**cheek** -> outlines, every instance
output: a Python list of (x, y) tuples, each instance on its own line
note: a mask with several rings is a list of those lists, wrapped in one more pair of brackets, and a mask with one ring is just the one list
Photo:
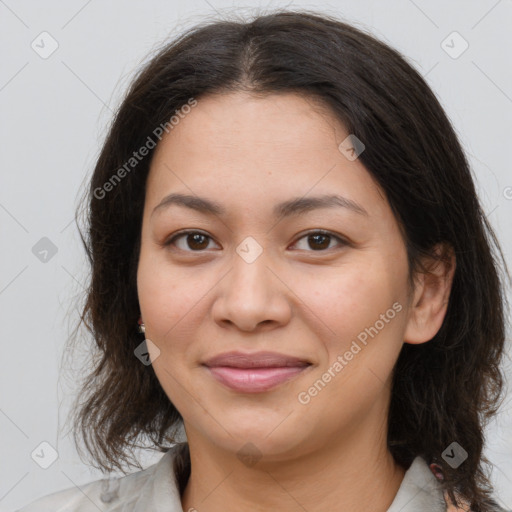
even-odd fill
[(195, 335), (191, 331), (190, 321), (199, 326), (195, 315), (206, 314), (201, 309), (201, 289), (194, 285), (193, 278), (181, 269), (179, 271), (152, 255), (145, 258), (141, 252), (137, 277), (139, 301), (143, 317), (146, 324), (146, 338), (151, 340), (158, 348), (158, 357), (152, 359), (153, 369), (162, 387), (169, 399), (180, 411), (187, 410), (187, 401), (191, 398), (185, 389), (191, 389), (190, 376), (187, 369), (187, 359), (191, 357), (190, 350), (190, 339)]
[(158, 255), (146, 254), (142, 250), (137, 275), (138, 296), (142, 314), (147, 327), (146, 331), (149, 337), (153, 337), (156, 343), (165, 343), (171, 339), (176, 339), (176, 333), (185, 323), (183, 319), (201, 308), (200, 298), (204, 293), (194, 280), (193, 275), (186, 270), (174, 267), (165, 262)]
[(379, 315), (386, 312), (392, 305), (397, 295), (397, 291), (388, 273), (382, 270), (383, 265), (376, 265), (375, 260), (371, 266), (363, 264), (349, 265), (325, 273), (324, 277), (318, 274), (300, 280), (301, 286), (297, 294), (301, 297), (305, 297), (304, 303), (318, 316), (335, 340), (350, 340), (366, 327), (379, 319)]
[(395, 279), (394, 271), (384, 262), (374, 258), (372, 264), (348, 265), (325, 279), (311, 277), (308, 289), (306, 281), (300, 293), (308, 298), (306, 304), (316, 315), (316, 334), (323, 344), (324, 354), (319, 361), (320, 365), (317, 372), (301, 391), (316, 393), (318, 379), (326, 378), (330, 383), (312, 401), (320, 416), (333, 415), (333, 425), (345, 418), (348, 422), (351, 416), (366, 408), (382, 390), (396, 361), (402, 344), (404, 303), (401, 299), (400, 280)]

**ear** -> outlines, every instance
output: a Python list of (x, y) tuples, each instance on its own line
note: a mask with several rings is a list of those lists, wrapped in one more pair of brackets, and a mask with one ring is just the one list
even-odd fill
[(412, 300), (409, 307), (409, 315), (404, 336), (404, 343), (419, 344), (431, 340), (440, 329), (446, 313), (456, 265), (456, 258), (452, 247), (447, 244), (436, 244), (433, 253), (443, 258), (438, 259), (433, 256), (422, 259), (426, 272), (417, 272), (413, 279), (415, 283)]

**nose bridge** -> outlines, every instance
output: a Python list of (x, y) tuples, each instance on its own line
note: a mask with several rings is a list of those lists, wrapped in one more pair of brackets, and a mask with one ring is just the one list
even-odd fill
[(237, 326), (243, 330), (251, 330), (260, 324), (266, 324), (270, 321), (280, 324), (286, 323), (289, 319), (290, 313), (290, 305), (283, 294), (283, 289), (279, 281), (270, 269), (272, 265), (268, 252), (251, 236), (241, 242), (236, 248), (236, 252), (233, 256), (232, 267), (214, 306), (214, 314), (217, 322), (228, 322)]
[(266, 295), (266, 287), (269, 286), (269, 270), (266, 266), (269, 264), (268, 257), (269, 251), (264, 249), (263, 245), (252, 236), (248, 236), (236, 247), (233, 262), (232, 283), (235, 287), (239, 286), (241, 290), (235, 290), (235, 295), (247, 293), (249, 296), (263, 292)]

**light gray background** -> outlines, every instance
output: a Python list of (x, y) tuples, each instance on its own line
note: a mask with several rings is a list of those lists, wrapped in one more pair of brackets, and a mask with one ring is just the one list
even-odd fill
[[(191, 0), (181, 3), (176, 0), (128, 1), (73, 0), (65, 2), (0, 0), (0, 65), (1, 151), (0, 221), (2, 245), (0, 283), (0, 303), (2, 335), (0, 418), (0, 511), (11, 511), (42, 495), (102, 477), (101, 473), (82, 464), (69, 436), (64, 437), (61, 431), (74, 393), (73, 379), (82, 373), (80, 361), (74, 362), (72, 371), (59, 371), (62, 349), (77, 315), (72, 302), (86, 281), (85, 258), (73, 218), (81, 188), (90, 175), (108, 123), (132, 75), (153, 47), (207, 16), (225, 15), (235, 8), (226, 0)], [(306, 7), (341, 16), (362, 28), (367, 28), (400, 51), (426, 77), (453, 122), (473, 166), (482, 201), (510, 262), (512, 203), (510, 160), (512, 108), (512, 79), (511, 53), (512, 0), (436, 1), (417, 0), (262, 3), (255, 1), (237, 3), (237, 12), (249, 14), (259, 8)], [(489, 427), (486, 453), (495, 466), (492, 478), (502, 505), (512, 510), (512, 396), (508, 394), (499, 417)], [(44, 440), (56, 448), (59, 458), (47, 469), (40, 468), (30, 455)], [(457, 59), (449, 55), (441, 44), (455, 30), (470, 46)], [(41, 32), (46, 31), (59, 43), (56, 51), (45, 60), (30, 47), (33, 40), (41, 46)], [(42, 237), (48, 237), (59, 251), (44, 264), (31, 250)], [(464, 42), (451, 35), (446, 44), (457, 54)], [(141, 455), (145, 466), (156, 461), (160, 455)], [(45, 49), (50, 48), (50, 40), (45, 38)], [(512, 375), (509, 356), (507, 374)]]

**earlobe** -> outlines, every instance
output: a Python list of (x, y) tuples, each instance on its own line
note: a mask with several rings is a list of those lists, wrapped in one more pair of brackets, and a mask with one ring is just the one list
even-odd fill
[(423, 261), (424, 271), (418, 273), (415, 277), (415, 287), (409, 311), (409, 316), (404, 337), (404, 342), (414, 344), (424, 343), (432, 339), (439, 330), (443, 322), (447, 309), (456, 266), (456, 260), (453, 248), (445, 244), (438, 244), (434, 248), (432, 256)]

